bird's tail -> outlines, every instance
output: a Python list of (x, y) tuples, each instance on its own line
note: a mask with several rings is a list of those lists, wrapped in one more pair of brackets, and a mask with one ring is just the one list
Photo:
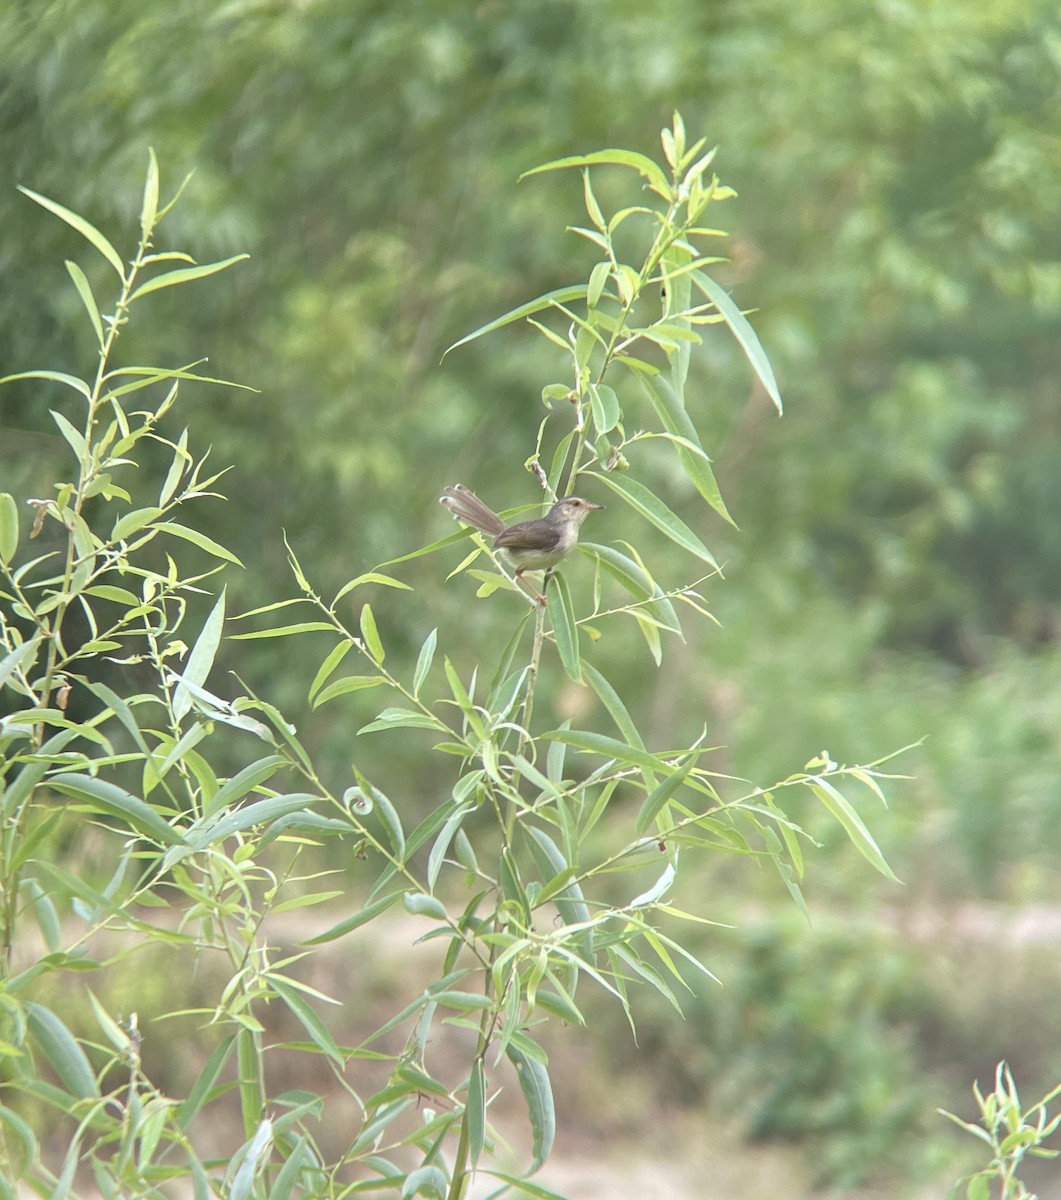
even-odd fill
[(504, 531), (506, 527), (503, 521), (469, 489), (460, 483), (446, 488), (439, 501), (457, 519), (493, 537), (497, 536)]

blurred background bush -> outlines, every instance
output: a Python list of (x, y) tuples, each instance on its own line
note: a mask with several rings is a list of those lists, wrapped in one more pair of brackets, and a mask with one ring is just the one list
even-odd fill
[[(821, 1176), (851, 1181), (869, 1168), (911, 1174), (940, 1159), (906, 1152), (915, 1128), (935, 1136), (933, 1106), (962, 1109), (969, 1081), (1004, 1055), (1025, 1065), (1032, 1092), (1061, 1074), (1061, 1046), (1038, 955), (1011, 944), (998, 907), (1056, 903), (1061, 812), (1061, 324), (1061, 17), (1051, 0), (804, 0), (658, 0), (484, 0), (480, 3), (200, 0), (150, 7), (133, 0), (0, 5), (0, 370), (81, 368), (94, 351), (61, 259), (78, 255), (103, 298), (104, 281), (74, 233), (15, 192), (21, 183), (84, 213), (112, 237), (135, 223), (147, 146), (155, 146), (169, 190), (195, 171), (170, 233), (205, 261), (248, 250), (253, 258), (209, 287), (159, 292), (121, 345), (127, 361), (182, 362), (202, 348), (212, 373), (255, 386), (258, 394), (186, 388), (183, 411), (217, 464), (234, 463), (213, 532), (245, 561), (234, 607), (266, 603), (290, 591), (281, 528), (322, 590), (452, 528), (435, 500), (441, 485), (463, 479), (497, 507), (533, 500), (536, 486), (522, 471), (557, 363), (545, 341), (517, 325), (439, 361), (447, 345), (507, 307), (587, 274), (590, 248), (564, 231), (582, 204), (576, 177), (517, 178), (543, 160), (617, 144), (658, 155), (657, 131), (678, 107), (691, 133), (721, 145), (716, 169), (741, 195), (724, 205), (729, 261), (717, 273), (752, 319), (778, 374), (788, 411), (779, 422), (731, 339), (721, 332), (694, 356), (689, 391), (739, 534), (716, 519), (697, 528), (726, 569), (707, 591), (721, 627), (666, 659), (658, 674), (633, 639), (607, 669), (660, 745), (679, 744), (706, 723), (721, 769), (769, 783), (825, 748), (838, 761), (864, 761), (925, 738), (895, 765), (913, 775), (869, 821), (906, 888), (880, 881), (844, 842), (814, 852), (808, 894), (814, 925), (789, 921), (783, 887), (719, 866), (703, 878), (705, 911), (746, 931), (705, 949), (728, 990), (697, 997), (684, 1031), (659, 1012), (642, 1045), (667, 1044), (678, 1094), (737, 1105), (750, 1135), (812, 1138), (833, 1129)], [(49, 495), (64, 452), (47, 411), (68, 398), (37, 381), (0, 389), (0, 474), (15, 495)], [(298, 650), (241, 648), (241, 671), (298, 718), (308, 680)], [(431, 557), (407, 569), (440, 619), (468, 609), (468, 581), (446, 584), (447, 563)], [(388, 736), (364, 746), (411, 808), (434, 786)], [(301, 719), (323, 762), (347, 762), (354, 707)], [(496, 598), (463, 624), (469, 644), (501, 634), (507, 622)], [(424, 638), (376, 607), (395, 658)], [(989, 1020), (1001, 979), (1015, 980), (1010, 1021)], [(988, 913), (969, 942), (950, 935), (970, 911)], [(604, 516), (598, 541), (630, 536)], [(932, 937), (910, 933), (928, 913)]]

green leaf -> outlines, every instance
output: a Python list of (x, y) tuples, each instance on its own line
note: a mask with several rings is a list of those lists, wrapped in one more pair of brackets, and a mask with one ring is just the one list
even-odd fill
[(470, 1160), (473, 1167), (479, 1162), (485, 1142), (486, 1120), (486, 1087), (482, 1057), (476, 1057), (469, 1080), (467, 1101), (465, 1106), (464, 1119), (468, 1127), (470, 1155)]
[(28, 670), (32, 665), (40, 644), (40, 635), (35, 635), (29, 640), (0, 659), (0, 689), (4, 686), (8, 678), (21, 666), (24, 670)]
[(11, 562), (17, 550), (19, 538), (19, 526), (17, 505), (13, 495), (6, 493), (0, 493), (0, 564), (6, 565)]
[(458, 807), (447, 820), (437, 836), (429, 856), (427, 873), (428, 891), (433, 893), (446, 853), (453, 838), (459, 829), (466, 815), (475, 809), (475, 804), (465, 804)]
[(38, 378), (62, 383), (78, 392), (88, 400), (91, 396), (91, 390), (86, 382), (67, 373), (48, 370), (32, 370), (14, 374), (0, 378), (0, 384), (20, 380)]
[(532, 1134), (533, 1151), (532, 1174), (543, 1164), (551, 1152), (555, 1138), (556, 1122), (552, 1090), (548, 1072), (543, 1063), (525, 1053), (511, 1042), (505, 1050), (516, 1069), (520, 1084), (528, 1109)]
[(125, 281), (125, 270), (122, 260), (115, 249), (104, 235), (84, 218), (59, 204), (19, 184), (18, 190), (31, 199), (63, 220), (89, 241), (113, 267), (121, 280)]
[(642, 154), (633, 151), (617, 149), (607, 149), (586, 155), (573, 156), (551, 161), (524, 173), (520, 179), (550, 171), (599, 165), (617, 165), (634, 169), (646, 179), (653, 190), (662, 197), (669, 198), (671, 191), (667, 176), (655, 161)]
[(366, 648), (371, 656), (377, 663), (382, 664), (385, 658), (385, 653), (373, 612), (370, 605), (366, 603), (361, 609), (360, 618), (360, 627)]
[(369, 904), (351, 916), (344, 919), (325, 931), (303, 941), (303, 945), (318, 945), (334, 940), (368, 923), (395, 903), (404, 894), (398, 891)]
[(413, 683), (413, 696), (417, 697), (432, 664), (437, 644), (437, 628), (434, 628), (426, 637), (420, 650), (414, 672)]
[[(443, 358), (454, 350), (478, 338), (539, 311), (552, 307), (557, 303), (564, 303), (585, 297), (587, 289), (585, 284), (578, 284), (554, 290), (520, 306), (484, 325), (454, 343), (445, 351)], [(404, 561), (397, 559), (390, 562)]]
[(226, 781), (217, 791), (210, 800), (206, 810), (208, 816), (229, 806), (273, 776), (287, 761), (284, 756), (275, 754), (266, 756), (250, 764)]
[(651, 491), (641, 483), (631, 478), (613, 473), (605, 473), (594, 476), (603, 482), (673, 541), (718, 570), (718, 565), (714, 558), (693, 531), (683, 522)]
[(566, 673), (576, 683), (583, 683), (579, 646), (579, 634), (570, 593), (563, 575), (554, 574), (547, 589), (547, 611), (560, 659)]
[(99, 309), (94, 297), (90, 284), (82, 269), (77, 263), (66, 259), (65, 266), (76, 288), (92, 324), (99, 346), (103, 347), (105, 339)]
[(162, 508), (155, 506), (150, 506), (131, 511), (118, 519), (113, 528), (110, 537), (110, 541), (119, 541), (127, 538), (157, 519), (162, 514)]
[(53, 789), (77, 799), (95, 811), (124, 820), (134, 830), (146, 838), (172, 846), (183, 845), (184, 839), (180, 832), (167, 823), (156, 810), (137, 797), (106, 781), (88, 776), (72, 774), (60, 774), (50, 778), (48, 782)]
[(274, 627), (269, 629), (230, 635), (230, 640), (261, 640), (280, 637), (295, 636), (309, 632), (334, 631), (336, 626), (326, 621), (311, 621), (296, 623), (281, 627)]
[(783, 414), (783, 406), (773, 369), (752, 327), (724, 289), (703, 271), (693, 271), (692, 280), (716, 307), (725, 320), (778, 411), (779, 415)]
[(589, 393), (592, 417), (598, 434), (605, 434), (615, 428), (621, 417), (621, 409), (618, 398), (614, 390), (606, 384), (590, 384)]
[(654, 788), (643, 803), (636, 819), (635, 830), (639, 836), (646, 833), (657, 815), (666, 803), (683, 784), (696, 760), (696, 755), (690, 755), (680, 767), (674, 770)]
[(349, 676), (335, 681), (324, 688), (313, 702), (313, 708), (316, 709), (333, 699), (357, 690), (362, 690), (382, 685), (386, 682), (381, 676)]
[(612, 759), (646, 768), (651, 771), (659, 771), (665, 768), (659, 759), (643, 749), (604, 735), (589, 732), (559, 729), (541, 735), (543, 739), (563, 742), (585, 752), (593, 753)]
[(655, 410), (667, 432), (692, 444), (697, 450), (675, 443), (676, 452), (684, 470), (708, 504), (732, 525), (736, 526), (724, 503), (708, 457), (700, 448), (700, 441), (695, 426), (670, 383), (663, 376), (652, 379), (640, 379)]
[(159, 193), (159, 170), (157, 158), (153, 148), (149, 147), (148, 152), (149, 161), (146, 175), (141, 208), (140, 221), (141, 233), (146, 242), (155, 226), (157, 217)]
[(189, 282), (215, 274), (229, 267), (235, 263), (249, 258), (248, 254), (242, 253), (227, 259), (212, 263), (177, 269), (154, 277), (137, 288), (129, 298), (131, 302), (143, 296), (165, 288)]
[(340, 1068), (344, 1065), (343, 1055), (326, 1025), (291, 982), (271, 973), (266, 973), (265, 979), (269, 986), (284, 1003), (306, 1031), (314, 1045)]
[(175, 522), (161, 522), (156, 527), (159, 531), (168, 533), (192, 543), (215, 557), (228, 561), (242, 567), (243, 565), (238, 558), (224, 547), (200, 532)]
[(311, 684), (308, 693), (307, 698), (312, 701), (325, 681), (338, 666), (353, 647), (353, 643), (349, 641), (341, 641), (331, 650), (322, 663)]
[(613, 686), (598, 670), (588, 663), (583, 663), (583, 671), (585, 679), (597, 694), (628, 743), (645, 750), (644, 742), (621, 698)]
[(80, 463), (83, 459), (85, 454), (85, 440), (83, 434), (73, 426), (71, 422), (61, 413), (54, 410), (50, 410), (52, 416), (61, 433), (74, 452), (75, 456)]
[(264, 825), (290, 813), (301, 812), (320, 802), (321, 796), (310, 793), (294, 793), (274, 796), (247, 804), (228, 812), (215, 821), (212, 816), (198, 821), (186, 832), (185, 845), (190, 852), (197, 852), (211, 845), (216, 845), (234, 834), (259, 825)]
[(852, 806), (833, 785), (821, 776), (807, 776), (804, 781), (827, 809), (843, 827), (855, 848), (884, 876), (896, 882), (901, 882), (889, 867), (873, 837)]
[(332, 610), (340, 599), (356, 588), (366, 584), (373, 583), (401, 590), (413, 590), (408, 584), (376, 571), (372, 571), (361, 575), (347, 582), (337, 593), (332, 603)]
[(389, 707), (381, 712), (376, 719), (358, 730), (358, 735), (383, 729), (414, 728), (429, 729), (438, 732), (445, 732), (445, 727), (436, 719), (426, 714), (403, 708)]
[(185, 682), (195, 687), (203, 687), (212, 667), (221, 639), (224, 622), (226, 593), (223, 588), (217, 601), (206, 621), (188, 657), (174, 702), (174, 715), (179, 722), (192, 707), (193, 694), (181, 684)]
[(443, 920), (446, 919), (447, 914), (444, 906), (441, 901), (434, 897), (423, 893), (404, 893), (402, 897), (403, 905), (411, 915), (428, 916)]
[(100, 1092), (94, 1073), (85, 1052), (66, 1026), (51, 1010), (36, 1002), (29, 1002), (26, 1006), (26, 1015), (29, 1030), (65, 1088), (70, 1094), (79, 1099), (99, 1098)]

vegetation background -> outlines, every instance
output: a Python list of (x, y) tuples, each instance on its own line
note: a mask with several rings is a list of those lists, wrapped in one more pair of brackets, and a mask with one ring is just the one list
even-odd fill
[[(1061, 818), (1061, 226), (1061, 18), (1049, 0), (826, 0), (501, 2), (255, 2), (89, 0), (0, 6), (0, 374), (93, 353), (61, 261), (79, 251), (76, 235), (15, 192), (21, 183), (84, 213), (105, 232), (135, 224), (147, 146), (154, 146), (169, 179), (196, 172), (168, 234), (204, 261), (250, 251), (251, 260), (208, 287), (161, 291), (122, 349), (132, 362), (141, 338), (165, 361), (208, 346), (212, 373), (258, 387), (258, 394), (187, 389), (186, 412), (218, 464), (236, 464), (210, 531), (248, 565), (230, 587), (233, 612), (290, 591), (282, 529), (325, 589), (450, 529), (435, 500), (441, 486), (462, 479), (498, 507), (531, 500), (536, 488), (522, 470), (551, 370), (548, 346), (518, 325), (440, 360), (444, 347), (494, 315), (583, 274), (589, 249), (561, 229), (582, 202), (576, 176), (515, 180), (538, 162), (618, 144), (654, 154), (672, 108), (721, 147), (716, 169), (741, 195), (727, 206), (729, 264), (719, 275), (751, 318), (777, 372), (788, 411), (779, 421), (732, 340), (720, 334), (693, 357), (689, 388), (737, 533), (719, 520), (697, 529), (726, 569), (708, 593), (719, 627), (652, 678), (634, 653), (609, 671), (638, 689), (640, 727), (676, 745), (706, 722), (735, 774), (781, 777), (824, 748), (838, 761), (867, 760), (923, 738), (899, 763), (910, 775), (872, 827), (904, 887), (877, 878), (841, 838), (825, 837), (809, 887), (810, 928), (769, 880), (734, 883), (722, 866), (704, 877), (714, 916), (739, 927), (712, 942), (707, 961), (726, 986), (698, 994), (684, 1026), (643, 1013), (639, 1048), (620, 1023), (598, 1040), (609, 1050), (570, 1079), (568, 1152), (643, 1135), (646, 1104), (684, 1131), (661, 1150), (656, 1129), (644, 1153), (677, 1158), (719, 1124), (734, 1136), (795, 1142), (806, 1152), (809, 1179), (841, 1189), (872, 1184), (892, 1196), (958, 1170), (958, 1144), (933, 1109), (970, 1112), (967, 1087), (1006, 1057), (1023, 1088), (1039, 1093), (1061, 1075), (1056, 966)], [(0, 480), (13, 494), (48, 495), (66, 450), (50, 419), (46, 387), (19, 383), (0, 390)], [(300, 650), (271, 641), (240, 668), (290, 712), (304, 701)], [(412, 568), (440, 615), (469, 611), (469, 590), (427, 558)], [(344, 756), (349, 717), (322, 711), (300, 724), (320, 761)], [(389, 621), (383, 595), (375, 602), (389, 647), (413, 657), (426, 632)], [(470, 643), (499, 631), (495, 604), (477, 604), (465, 626)], [(430, 785), (410, 774), (407, 795)]]

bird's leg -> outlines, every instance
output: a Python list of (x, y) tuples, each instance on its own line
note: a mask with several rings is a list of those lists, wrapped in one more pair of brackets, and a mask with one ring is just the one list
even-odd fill
[(516, 581), (521, 585), (528, 594), (532, 597), (542, 606), (546, 606), (546, 599), (545, 595), (536, 591), (523, 577), (524, 573), (522, 569), (517, 569), (514, 576)]

